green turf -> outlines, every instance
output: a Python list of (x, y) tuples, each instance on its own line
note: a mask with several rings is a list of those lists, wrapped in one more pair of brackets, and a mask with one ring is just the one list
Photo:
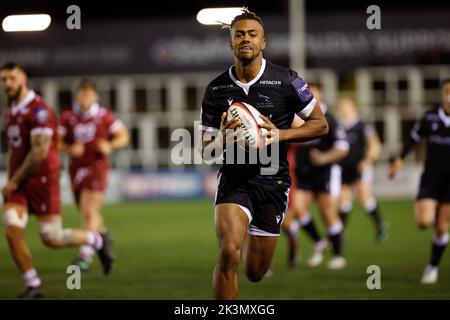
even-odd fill
[[(195, 201), (191, 202), (165, 202), (129, 203), (104, 207), (104, 212), (108, 225), (114, 236), (118, 263), (109, 277), (101, 276), (98, 260), (90, 273), (82, 276), (81, 290), (67, 290), (66, 285), (66, 267), (76, 253), (75, 249), (52, 250), (43, 246), (38, 239), (35, 219), (31, 217), (27, 232), (27, 239), (33, 253), (36, 267), (43, 279), (47, 298), (56, 299), (210, 299), (210, 280), (216, 256), (217, 246), (214, 232), (212, 214), (212, 201)], [(313, 269), (307, 267), (305, 262), (311, 250), (311, 242), (301, 235), (301, 262), (296, 270), (288, 270), (286, 266), (286, 239), (281, 236), (273, 263), (274, 275), (257, 284), (248, 282), (239, 269), (239, 298), (246, 299), (450, 299), (450, 253), (444, 256), (441, 267), (440, 280), (437, 285), (425, 286), (419, 284), (420, 275), (429, 257), (431, 230), (420, 233), (413, 223), (413, 204), (409, 201), (384, 201), (379, 205), (391, 227), (390, 237), (387, 243), (381, 245), (374, 243), (374, 232), (370, 219), (357, 207), (352, 214), (346, 239), (345, 253), (348, 259), (348, 267), (340, 271), (327, 271), (324, 266)], [(23, 288), (22, 280), (7, 250), (6, 241), (3, 236), (0, 241), (0, 299), (13, 299)], [(381, 266), (381, 290), (368, 290), (366, 286), (366, 267), (372, 264)], [(65, 207), (64, 212), (65, 226), (79, 226), (79, 218), (73, 207)]]

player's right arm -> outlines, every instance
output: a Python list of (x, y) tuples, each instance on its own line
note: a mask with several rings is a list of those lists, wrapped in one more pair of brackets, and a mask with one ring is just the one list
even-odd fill
[[(206, 155), (205, 151), (215, 149), (219, 149), (223, 151), (225, 145), (227, 134), (233, 131), (241, 123), (238, 118), (234, 118), (227, 122), (227, 112), (223, 112), (221, 117), (220, 126), (219, 130), (215, 132), (208, 130), (202, 129), (201, 138), (202, 136), (201, 147), (200, 151), (202, 156), (205, 160), (211, 160)], [(220, 156), (220, 154), (214, 154), (214, 158)], [(229, 137), (233, 135), (228, 134)]]
[(7, 174), (8, 179), (11, 175), (11, 170), (10, 165), (11, 161), (12, 149), (10, 145), (8, 145), (7, 162), (6, 161), (7, 173)]
[(84, 153), (85, 149), (84, 144), (76, 142), (72, 143), (68, 141), (67, 136), (71, 129), (68, 123), (68, 117), (64, 112), (61, 118), (61, 122), (58, 128), (58, 150), (67, 154), (71, 157), (76, 157), (74, 158), (81, 157)]
[(381, 150), (381, 142), (377, 133), (375, 129), (372, 125), (366, 124), (364, 131), (364, 137), (367, 148), (365, 154), (363, 161), (362, 159), (358, 165), (359, 172), (362, 172), (365, 167), (372, 167), (374, 163), (378, 158), (380, 154)]
[(404, 159), (413, 149), (420, 141), (423, 138), (428, 135), (428, 132), (425, 119), (425, 114), (421, 119), (416, 122), (413, 128), (410, 133), (408, 140), (404, 144), (402, 150), (400, 154), (396, 155), (391, 159), (391, 163), (389, 168), (388, 173), (389, 178), (393, 179), (403, 165)]
[[(201, 121), (200, 125), (201, 135), (201, 140), (199, 144), (199, 150), (202, 157), (206, 161), (215, 159), (222, 154), (227, 137), (226, 134), (235, 129), (240, 123), (240, 119), (234, 118), (227, 122), (227, 112), (222, 112), (217, 108), (215, 99), (209, 85), (205, 91), (202, 103), (201, 112)], [(229, 134), (228, 138), (233, 138)]]
[(31, 175), (38, 167), (41, 163), (47, 156), (50, 148), (51, 142), (51, 135), (47, 133), (43, 132), (44, 133), (36, 133), (31, 135), (31, 148), (21, 165), (14, 173), (9, 179), (6, 185), (2, 190), (2, 192), (5, 197), (9, 197), (13, 191), (17, 189), (19, 185)]
[(305, 142), (327, 134), (329, 129), (327, 121), (324, 116), (319, 103), (312, 94), (306, 81), (299, 77), (296, 72), (290, 70), (284, 89), (286, 93), (286, 100), (289, 108), (292, 113), (302, 119), (305, 122), (300, 126), (291, 127), (286, 129), (274, 130), (272, 134), (271, 129), (276, 129), (267, 118), (262, 117), (266, 124), (260, 125), (269, 131), (271, 136), (270, 140), (274, 140), (292, 142)]

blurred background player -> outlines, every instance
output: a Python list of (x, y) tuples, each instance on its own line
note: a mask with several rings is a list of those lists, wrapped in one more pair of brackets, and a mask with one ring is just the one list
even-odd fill
[(342, 170), (342, 183), (339, 208), (339, 215), (345, 227), (347, 223), (349, 213), (352, 209), (353, 196), (352, 195), (352, 189), (356, 190), (359, 203), (369, 215), (373, 219), (376, 230), (376, 240), (382, 242), (386, 240), (387, 236), (386, 224), (382, 220), (379, 211), (377, 203), (372, 191), (373, 169), (374, 162), (378, 159), (381, 148), (381, 144), (375, 129), (372, 125), (363, 122), (359, 117), (357, 108), (354, 102), (351, 98), (345, 97), (339, 100), (338, 105), (338, 121), (340, 125), (346, 132), (346, 138), (349, 143), (350, 148), (348, 154), (340, 163)]
[(421, 283), (426, 284), (436, 283), (438, 279), (438, 268), (444, 251), (449, 241), (449, 236), (448, 232), (450, 216), (450, 79), (442, 81), (442, 105), (425, 112), (422, 118), (417, 121), (410, 134), (410, 139), (405, 143), (401, 153), (394, 158), (389, 170), (389, 175), (392, 179), (402, 167), (404, 158), (420, 140), (426, 139), (427, 145), (427, 150), (424, 168), (421, 178), (415, 206), (415, 217), (416, 223), (420, 229), (425, 229), (434, 224), (435, 234), (432, 243), (431, 258), (422, 275)]
[[(70, 158), (69, 171), (72, 189), (77, 206), (81, 213), (84, 228), (94, 232), (99, 232), (109, 237), (104, 220), (100, 212), (103, 204), (104, 194), (107, 187), (107, 179), (109, 168), (108, 156), (115, 150), (126, 147), (129, 142), (129, 132), (123, 123), (115, 117), (113, 113), (98, 103), (99, 97), (95, 84), (87, 79), (83, 79), (79, 84), (76, 90), (76, 102), (71, 110), (65, 111), (61, 116), (61, 122), (59, 128), (59, 135), (60, 149), (67, 153)], [(89, 271), (95, 251), (93, 247), (88, 245), (84, 245), (80, 247), (79, 256), (74, 262), (83, 271)], [(109, 269), (103, 272), (108, 273)]]
[(315, 243), (314, 252), (308, 262), (308, 266), (315, 267), (322, 263), (324, 253), (328, 246), (327, 241), (320, 236), (309, 211), (313, 198), (317, 201), (318, 209), (327, 229), (328, 236), (332, 244), (333, 256), (326, 266), (331, 269), (340, 269), (346, 266), (346, 261), (342, 254), (342, 237), (343, 225), (339, 218), (337, 211), (337, 197), (339, 197), (341, 173), (336, 163), (346, 156), (349, 148), (348, 143), (345, 139), (345, 131), (340, 128), (332, 115), (327, 111), (327, 107), (322, 98), (321, 92), (318, 86), (310, 83), (310, 90), (316, 98), (328, 122), (329, 128), (328, 134), (323, 137), (305, 143), (297, 144), (295, 166), (297, 185), (293, 200), (294, 204), (291, 216), (287, 217), (284, 222), (283, 228), (288, 235), (290, 244), (289, 265), (294, 266), (296, 262), (296, 239), (299, 226), (308, 234)]
[(35, 298), (42, 297), (41, 280), (34, 267), (31, 253), (24, 239), (24, 231), (27, 224), (29, 213), (34, 213), (37, 219), (40, 236), (43, 243), (48, 247), (57, 248), (87, 244), (91, 246), (97, 250), (104, 266), (110, 265), (109, 243), (102, 235), (96, 232), (73, 229), (63, 229), (60, 208), (60, 163), (57, 148), (57, 118), (53, 110), (46, 104), (44, 100), (28, 87), (28, 78), (25, 71), (20, 65), (11, 62), (4, 65), (0, 68), (0, 74), (3, 87), (9, 102), (10, 107), (6, 110), (4, 118), (4, 126), (8, 139), (8, 181), (2, 189), (4, 200), (3, 220), (10, 251), (17, 266), (22, 273), (27, 288), (18, 298)]

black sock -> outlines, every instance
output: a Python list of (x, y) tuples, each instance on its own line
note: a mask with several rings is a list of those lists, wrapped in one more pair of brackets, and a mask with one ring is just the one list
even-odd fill
[(378, 230), (380, 230), (382, 226), (382, 220), (378, 210), (378, 205), (376, 205), (373, 209), (369, 211), (369, 210), (367, 211), (368, 213), (372, 218), (374, 222), (377, 229)]
[(334, 257), (335, 256), (341, 256), (342, 254), (342, 232), (340, 232), (338, 233), (333, 235), (329, 235), (330, 242), (332, 243), (332, 248)]
[(432, 245), (432, 251), (431, 256), (430, 263), (433, 267), (437, 267), (439, 264), (444, 251), (447, 246), (447, 244), (440, 244), (442, 245), (436, 244), (433, 240)]
[(312, 219), (308, 222), (308, 223), (301, 226), (301, 227), (309, 236), (314, 242), (317, 242), (321, 240), (321, 238)]
[(339, 213), (340, 220), (342, 221), (344, 228), (347, 224), (347, 220), (350, 213), (349, 211), (345, 211), (341, 210)]

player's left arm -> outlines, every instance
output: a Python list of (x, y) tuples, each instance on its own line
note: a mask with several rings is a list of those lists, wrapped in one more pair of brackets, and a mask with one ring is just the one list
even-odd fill
[(275, 125), (267, 118), (262, 115), (261, 116), (264, 122), (260, 127), (265, 128), (268, 132), (267, 137), (268, 145), (276, 141), (301, 142), (305, 142), (327, 134), (329, 129), (327, 121), (324, 116), (318, 103), (317, 102), (309, 115), (302, 119), (305, 121), (303, 125), (293, 128), (281, 129), (277, 129)]
[(122, 149), (123, 148), (127, 146), (130, 142), (130, 135), (129, 131), (126, 126), (122, 124), (119, 129), (113, 133), (110, 142), (112, 150)]
[(124, 124), (120, 122), (116, 129), (112, 132), (109, 140), (99, 140), (97, 144), (98, 151), (105, 155), (109, 155), (114, 151), (126, 147), (130, 142), (130, 136), (128, 128)]
[(346, 148), (342, 146), (335, 146), (329, 150), (325, 152), (322, 152), (317, 149), (312, 149), (310, 153), (310, 156), (312, 163), (318, 166), (322, 166), (338, 162), (347, 156), (348, 152), (348, 148)]
[(381, 142), (378, 135), (372, 125), (365, 130), (365, 140), (367, 148), (366, 149), (365, 157), (364, 157), (362, 166), (369, 165), (367, 166), (372, 166), (374, 162), (378, 159), (381, 151)]
[(350, 147), (348, 142), (346, 139), (346, 134), (344, 130), (333, 121), (330, 124), (330, 133), (333, 140), (333, 145), (329, 150), (322, 152), (317, 149), (312, 149), (310, 153), (310, 158), (313, 164), (317, 166), (322, 166), (327, 165), (338, 162), (346, 157), (349, 151)]
[(31, 135), (31, 148), (21, 165), (15, 172), (13, 176), (9, 180), (6, 185), (2, 190), (2, 193), (8, 198), (14, 190), (16, 190), (21, 183), (36, 170), (43, 160), (47, 157), (51, 144), (51, 134), (44, 132), (42, 133), (36, 133)]

